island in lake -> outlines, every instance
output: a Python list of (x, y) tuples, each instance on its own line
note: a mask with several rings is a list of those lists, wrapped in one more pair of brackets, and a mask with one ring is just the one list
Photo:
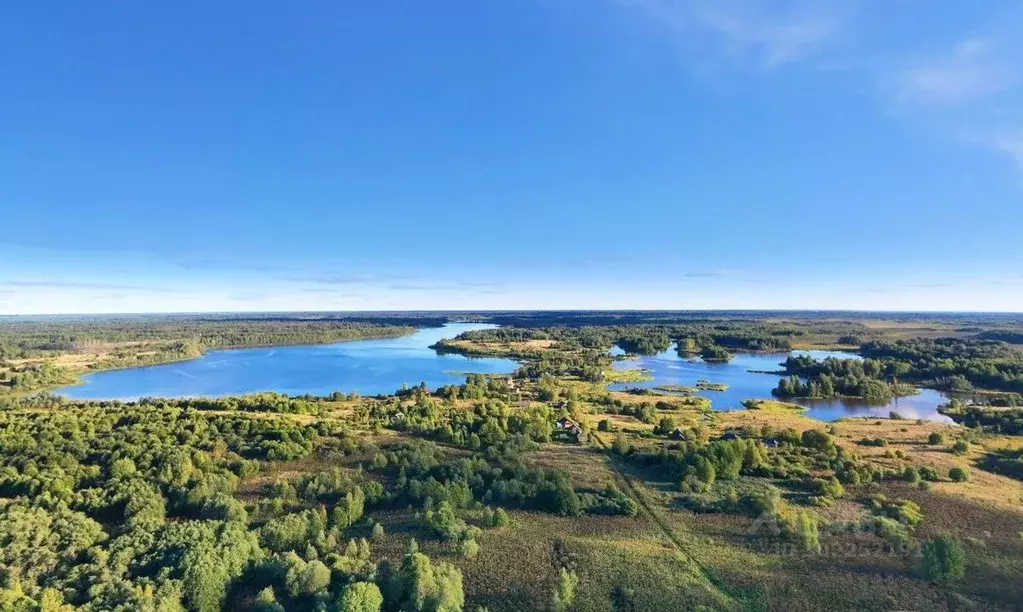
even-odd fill
[(1023, 572), (1023, 451), (1023, 319), (999, 315), (811, 313), (578, 312), (196, 315), (76, 318), (6, 318), (0, 325), (0, 610), (492, 610), (696, 610), (829, 609), (1015, 609)]

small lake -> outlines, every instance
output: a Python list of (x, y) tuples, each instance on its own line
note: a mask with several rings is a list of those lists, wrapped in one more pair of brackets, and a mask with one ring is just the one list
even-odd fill
[(513, 360), (498, 358), (473, 358), (452, 354), (441, 355), (428, 347), (443, 338), (452, 338), (465, 331), (495, 327), (487, 324), (452, 324), (437, 328), (421, 329), (412, 334), (396, 338), (359, 340), (329, 344), (213, 350), (194, 360), (89, 374), (84, 377), (85, 384), (58, 389), (58, 393), (73, 399), (108, 399), (135, 400), (142, 397), (180, 397), (240, 395), (264, 391), (274, 391), (290, 395), (327, 395), (335, 391), (348, 393), (355, 391), (363, 395), (391, 394), (406, 384), (412, 386), (424, 382), (433, 390), (443, 385), (464, 383), (466, 373), (503, 374), (513, 372), (519, 365)]
[[(632, 387), (650, 388), (666, 385), (682, 385), (693, 386), (701, 379), (730, 385), (727, 391), (700, 391), (699, 394), (711, 399), (713, 408), (722, 411), (742, 409), (742, 400), (754, 398), (772, 399), (771, 391), (778, 385), (779, 375), (763, 373), (782, 370), (781, 365), (789, 355), (809, 355), (819, 360), (830, 356), (845, 359), (861, 359), (853, 353), (830, 351), (797, 351), (767, 354), (739, 353), (728, 363), (708, 363), (698, 358), (683, 358), (678, 356), (674, 346), (663, 353), (615, 362), (614, 369), (623, 370), (641, 368), (649, 370), (654, 380), (650, 381), (612, 384), (608, 387), (613, 390), (622, 390)], [(951, 419), (936, 412), (939, 406), (949, 401), (946, 395), (934, 390), (923, 389), (920, 394), (898, 398), (880, 405), (852, 399), (813, 400), (793, 398), (784, 400), (809, 407), (806, 415), (825, 421), (857, 416), (888, 416), (893, 410), (910, 419), (921, 419), (951, 423)], [(616, 347), (611, 354), (620, 355), (625, 354)]]

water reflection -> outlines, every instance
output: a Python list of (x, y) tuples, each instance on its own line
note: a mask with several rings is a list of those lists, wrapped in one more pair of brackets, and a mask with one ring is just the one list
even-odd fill
[[(772, 373), (780, 371), (786, 358), (791, 355), (809, 355), (817, 359), (832, 357), (847, 359), (862, 359), (857, 354), (839, 351), (793, 351), (789, 353), (739, 353), (729, 363), (708, 363), (698, 358), (680, 358), (672, 345), (666, 352), (615, 362), (615, 369), (622, 370), (642, 368), (650, 371), (654, 380), (636, 383), (618, 383), (608, 386), (613, 390), (623, 390), (630, 387), (652, 388), (665, 385), (694, 386), (700, 380), (729, 385), (727, 391), (698, 391), (700, 395), (710, 398), (715, 409), (724, 411), (742, 409), (742, 400), (753, 398), (772, 398), (771, 392), (777, 385), (780, 375)], [(947, 422), (952, 421), (937, 412), (937, 408), (948, 401), (947, 396), (935, 390), (925, 389), (920, 394), (895, 399), (883, 404), (875, 404), (853, 399), (834, 399), (826, 400), (796, 399), (786, 400), (806, 406), (810, 417), (828, 421), (851, 416), (888, 416), (893, 410), (908, 418)], [(617, 347), (612, 350), (612, 355), (625, 355), (624, 351)]]

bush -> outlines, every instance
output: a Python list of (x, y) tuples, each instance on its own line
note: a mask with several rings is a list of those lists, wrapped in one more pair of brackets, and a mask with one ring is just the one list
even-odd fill
[(657, 435), (668, 435), (675, 429), (677, 425), (675, 420), (669, 417), (662, 417), (655, 427), (654, 432)]
[(612, 445), (612, 449), (614, 453), (620, 456), (628, 455), (632, 450), (632, 446), (627, 437), (624, 434), (620, 433), (615, 436)]
[(338, 612), (379, 612), (383, 604), (383, 597), (379, 588), (376, 584), (365, 582), (355, 582), (345, 588), (338, 603)]
[(966, 468), (958, 467), (954, 467), (949, 470), (949, 478), (954, 482), (966, 482), (969, 477), (968, 471)]
[(574, 600), (579, 581), (578, 576), (573, 572), (562, 568), (560, 572), (559, 581), (558, 585), (553, 595), (552, 608), (555, 612), (563, 612), (569, 609)]
[(468, 559), (474, 559), (478, 554), (480, 550), (480, 546), (474, 538), (469, 538), (462, 541), (459, 547), (459, 552), (462, 557)]
[(965, 553), (959, 540), (950, 535), (943, 534), (932, 537), (922, 545), (922, 574), (929, 580), (940, 582), (951, 582), (961, 579), (965, 573)]
[(495, 512), (493, 517), (492, 526), (496, 528), (505, 526), (510, 525), (511, 521), (509, 516), (506, 511), (502, 508), (497, 508)]
[(800, 512), (797, 517), (796, 522), (796, 539), (803, 551), (810, 553), (821, 553), (821, 546), (819, 540), (819, 521), (816, 516), (809, 512)]
[(964, 440), (957, 440), (953, 445), (951, 449), (954, 454), (959, 455), (965, 455), (969, 450), (969, 444)]
[(944, 437), (941, 433), (937, 432), (932, 432), (928, 438), (928, 444), (933, 445), (940, 445), (944, 443)]
[(259, 592), (254, 602), (253, 609), (257, 612), (284, 612), (285, 608), (277, 601), (273, 588), (268, 586)]
[(866, 438), (860, 441), (860, 444), (864, 446), (884, 447), (888, 446), (888, 442), (885, 438), (877, 437), (872, 439)]

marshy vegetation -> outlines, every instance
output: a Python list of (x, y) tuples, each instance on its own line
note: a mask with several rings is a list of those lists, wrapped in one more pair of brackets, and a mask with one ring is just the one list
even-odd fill
[[(578, 320), (518, 322), (534, 326), (485, 330), (446, 343), (462, 351), (518, 357), (523, 365), (514, 377), (470, 375), (463, 384), (431, 389), (417, 384), (377, 398), (340, 393), (319, 397), (266, 393), (242, 397), (76, 402), (49, 395), (6, 395), (0, 413), (0, 609), (33, 610), (575, 610), (680, 610), (839, 609), (1014, 609), (1023, 593), (1023, 524), (1019, 418), (1010, 395), (987, 393), (985, 405), (960, 403), (947, 409), (963, 427), (903, 418), (853, 418), (825, 424), (778, 400), (751, 397), (744, 411), (715, 412), (708, 399), (678, 391), (671, 394), (608, 391), (609, 348), (627, 335), (650, 349), (722, 326), (750, 349), (754, 340), (797, 327), (816, 330), (818, 342), (870, 337), (900, 329), (812, 318), (802, 327), (771, 319), (593, 324), (595, 315), (580, 314)], [(922, 383), (938, 373), (936, 364), (874, 354), (867, 364), (801, 361), (799, 381), (828, 376)], [(1000, 349), (986, 352), (999, 362), (983, 371), (1009, 372), (1013, 357)], [(940, 333), (965, 334), (943, 319), (935, 323)], [(953, 360), (940, 371), (965, 371)], [(720, 335), (714, 343), (739, 351)]]

